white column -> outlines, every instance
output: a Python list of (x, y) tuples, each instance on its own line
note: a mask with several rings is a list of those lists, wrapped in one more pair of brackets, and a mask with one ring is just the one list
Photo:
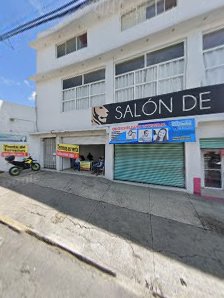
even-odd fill
[[(197, 30), (189, 35), (187, 40), (186, 47), (187, 58), (186, 73), (186, 89), (201, 87), (205, 78), (205, 71), (203, 57), (203, 47), (202, 32)], [(194, 178), (202, 178), (201, 171), (201, 156), (199, 139), (198, 134), (198, 125), (196, 122), (196, 138), (197, 142), (193, 143), (185, 143), (185, 154), (186, 176), (186, 188), (189, 193), (194, 193)]]
[(114, 145), (109, 144), (109, 135), (108, 135), (105, 147), (105, 153), (106, 151), (105, 158), (105, 177), (108, 179), (113, 180), (114, 176)]
[(202, 86), (205, 79), (205, 71), (203, 57), (203, 47), (202, 32), (196, 30), (188, 36), (186, 46), (187, 59), (186, 72), (186, 89), (198, 87)]
[(198, 140), (196, 143), (185, 143), (185, 155), (186, 175), (186, 188), (189, 193), (193, 193), (194, 191), (194, 178), (201, 178), (202, 180), (201, 173), (201, 158), (200, 145)]
[[(62, 158), (58, 156), (56, 156), (56, 169), (57, 171), (61, 171), (63, 170), (62, 167)], [(56, 146), (57, 148), (57, 144), (63, 143), (62, 142), (62, 137), (57, 136), (56, 139)], [(56, 149), (55, 150), (56, 152)]]
[[(107, 129), (107, 135), (105, 149), (105, 177), (108, 179), (113, 180), (114, 172), (113, 174), (114, 166), (114, 146), (109, 144), (109, 126)], [(113, 59), (106, 64), (106, 104), (113, 103), (114, 101), (114, 64)]]
[(114, 64), (113, 59), (106, 64), (106, 104), (115, 102), (114, 101)]

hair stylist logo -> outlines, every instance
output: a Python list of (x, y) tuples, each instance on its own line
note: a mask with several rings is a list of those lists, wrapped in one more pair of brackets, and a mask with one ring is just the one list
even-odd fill
[(96, 107), (92, 108), (92, 124), (97, 125), (105, 124), (107, 123), (107, 119), (108, 115), (109, 112), (105, 106), (99, 106), (101, 107)]
[(224, 113), (224, 102), (223, 98), (224, 90), (224, 84), (221, 85), (217, 85), (205, 87), (186, 90), (154, 97), (141, 99), (118, 103), (105, 105), (100, 107), (96, 107), (92, 108), (92, 125), (98, 125), (111, 124), (118, 123), (158, 119), (175, 117), (201, 115), (219, 113)]

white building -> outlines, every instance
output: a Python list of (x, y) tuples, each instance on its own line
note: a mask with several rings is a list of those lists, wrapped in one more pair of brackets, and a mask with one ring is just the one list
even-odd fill
[[(200, 191), (200, 187), (220, 189), (224, 189), (224, 103), (222, 92), (224, 93), (224, 42), (224, 0), (157, 0), (145, 1), (105, 0), (98, 1), (79, 10), (57, 26), (39, 35), (31, 46), (37, 50), (37, 74), (33, 77), (37, 85), (37, 114), (38, 132), (33, 136), (37, 157), (45, 168), (55, 168), (58, 172), (70, 167), (70, 160), (55, 156), (56, 144), (73, 144), (80, 145), (81, 154), (85, 156), (90, 152), (96, 158), (101, 155), (105, 155), (105, 176), (110, 179), (159, 185), (182, 188), (191, 193)], [(109, 133), (115, 126), (134, 126), (139, 123), (159, 122), (169, 120), (194, 119), (196, 124), (196, 142), (166, 142), (159, 144), (109, 144)], [(101, 118), (97, 125), (93, 125), (91, 108), (101, 106), (106, 118)], [(144, 110), (143, 107), (150, 98), (156, 110)], [(141, 113), (137, 110), (141, 104)]]
[(9, 169), (10, 165), (5, 161), (5, 157), (3, 155), (7, 152), (4, 152), (4, 145), (16, 146), (23, 145), (28, 146), (28, 153), (31, 151), (29, 139), (29, 133), (32, 133), (36, 131), (36, 122), (35, 109), (31, 107), (26, 106), (12, 103), (7, 101), (0, 100), (0, 171), (5, 171)]

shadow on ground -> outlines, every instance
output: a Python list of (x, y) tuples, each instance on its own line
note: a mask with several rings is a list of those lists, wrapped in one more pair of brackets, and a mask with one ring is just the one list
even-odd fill
[[(219, 233), (215, 231), (205, 229), (174, 220), (169, 219), (148, 213), (138, 212), (124, 208), (118, 207), (107, 203), (85, 198), (63, 191), (56, 190), (50, 187), (44, 187), (32, 182), (28, 180), (22, 183), (6, 183), (7, 178), (0, 178), (0, 185), (8, 188), (19, 193), (58, 210), (60, 212), (89, 223), (125, 239), (133, 242), (147, 249), (163, 254), (163, 255), (176, 260), (219, 278), (224, 278), (224, 239), (223, 235), (224, 227), (221, 227)], [(74, 185), (77, 179), (81, 179), (73, 175)], [(109, 182), (107, 187), (113, 188), (113, 183)], [(47, 175), (43, 174), (42, 179), (47, 178)], [(88, 180), (85, 184), (86, 189), (88, 186)], [(99, 180), (99, 184), (104, 182)], [(89, 187), (91, 192), (91, 182)], [(107, 192), (103, 193), (106, 197)], [(99, 193), (99, 196), (103, 195)]]

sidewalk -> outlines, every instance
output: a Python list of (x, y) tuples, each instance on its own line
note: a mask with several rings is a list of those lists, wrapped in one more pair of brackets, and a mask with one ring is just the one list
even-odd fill
[(109, 181), (103, 178), (82, 176), (49, 172), (41, 172), (39, 173), (22, 175), (17, 178), (12, 178), (5, 174), (0, 174), (0, 215), (6, 215), (37, 231), (42, 235), (73, 250), (116, 273), (117, 277), (131, 287), (139, 287), (140, 296), (146, 296), (151, 293), (160, 297), (223, 297), (224, 289), (224, 205), (212, 202), (208, 202), (197, 199), (185, 193), (154, 189), (147, 187), (122, 184)]

